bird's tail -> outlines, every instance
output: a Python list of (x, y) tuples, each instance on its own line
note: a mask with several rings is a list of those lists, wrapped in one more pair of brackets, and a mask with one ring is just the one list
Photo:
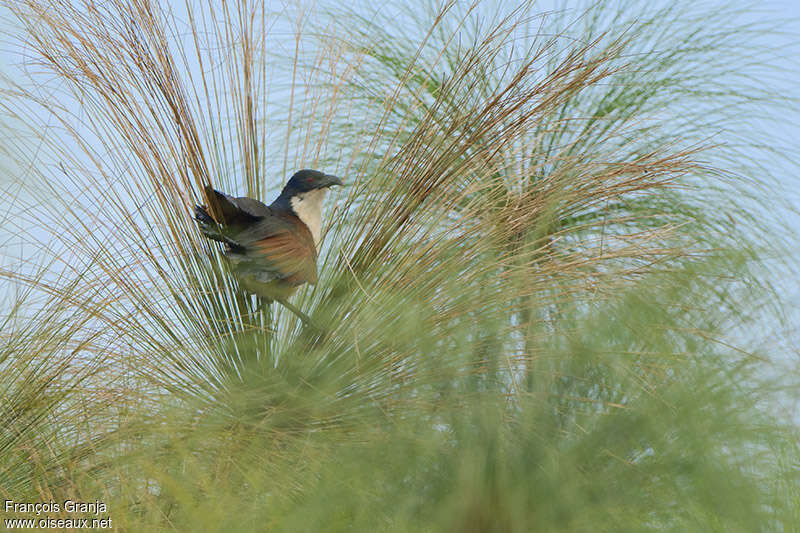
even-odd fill
[(214, 189), (209, 186), (205, 186), (205, 196), (209, 204), (204, 210), (217, 222), (225, 227), (246, 226), (251, 223), (257, 221), (260, 217), (254, 215), (242, 207), (239, 202), (246, 199), (237, 199)]
[(194, 210), (195, 220), (197, 221), (199, 228), (205, 237), (215, 241), (228, 243), (229, 239), (223, 234), (219, 225), (208, 212), (206, 206), (200, 205), (196, 205)]
[[(228, 244), (232, 250), (242, 250), (242, 245), (235, 240), (236, 235), (244, 228), (261, 218), (245, 210), (237, 203), (237, 199), (215, 190), (207, 185), (204, 190), (209, 205), (196, 205), (194, 212), (195, 218), (202, 233), (209, 239)], [(238, 199), (239, 201), (248, 199)]]

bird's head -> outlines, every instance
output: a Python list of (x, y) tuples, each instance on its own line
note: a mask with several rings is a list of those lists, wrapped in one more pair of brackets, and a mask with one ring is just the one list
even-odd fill
[(295, 195), (321, 189), (325, 189), (335, 185), (343, 185), (342, 180), (338, 177), (314, 170), (305, 169), (297, 172), (290, 178), (283, 190), (283, 194)]
[(315, 244), (319, 244), (321, 232), (321, 221), (322, 207), (328, 188), (334, 185), (344, 185), (340, 178), (314, 170), (305, 169), (295, 173), (287, 183), (277, 200), (272, 203), (271, 207), (290, 211), (306, 225), (313, 236)]

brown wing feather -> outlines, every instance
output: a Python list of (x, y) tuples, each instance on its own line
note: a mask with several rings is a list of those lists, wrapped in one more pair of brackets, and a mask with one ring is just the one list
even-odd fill
[(316, 249), (310, 232), (301, 222), (293, 232), (287, 231), (280, 231), (270, 236), (251, 243), (247, 246), (247, 255), (255, 261), (257, 257), (266, 261), (276, 270), (282, 274), (283, 280), (294, 285), (305, 283), (315, 284), (317, 282)]

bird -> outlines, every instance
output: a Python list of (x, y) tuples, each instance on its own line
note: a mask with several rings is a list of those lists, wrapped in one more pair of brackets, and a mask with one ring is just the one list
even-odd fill
[(322, 208), (325, 197), (330, 187), (343, 184), (341, 178), (315, 170), (303, 169), (293, 174), (277, 197), (269, 206), (251, 197), (233, 197), (206, 185), (204, 190), (208, 205), (195, 205), (194, 217), (202, 234), (207, 238), (227, 245), (225, 257), (235, 278), (246, 292), (256, 295), (267, 306), (277, 300), (300, 318), (307, 325), (312, 324), (310, 318), (286, 300), (303, 284), (317, 284), (317, 260), (322, 220)]

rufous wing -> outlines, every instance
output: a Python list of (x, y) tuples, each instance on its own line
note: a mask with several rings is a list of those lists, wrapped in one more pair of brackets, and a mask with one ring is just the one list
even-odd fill
[(311, 235), (307, 228), (301, 223), (299, 228), (296, 232), (282, 231), (252, 243), (247, 248), (247, 255), (254, 261), (263, 262), (279, 274), (280, 279), (294, 285), (299, 285), (305, 283), (315, 284), (317, 280), (316, 249)]
[(230, 254), (242, 274), (252, 275), (265, 282), (271, 279), (284, 281), (293, 285), (308, 283), (315, 284), (317, 280), (317, 270), (316, 263), (317, 255), (315, 243), (309, 230), (296, 216), (284, 214), (273, 214), (265, 217), (242, 234), (238, 240), (243, 250), (239, 253), (234, 252)]

